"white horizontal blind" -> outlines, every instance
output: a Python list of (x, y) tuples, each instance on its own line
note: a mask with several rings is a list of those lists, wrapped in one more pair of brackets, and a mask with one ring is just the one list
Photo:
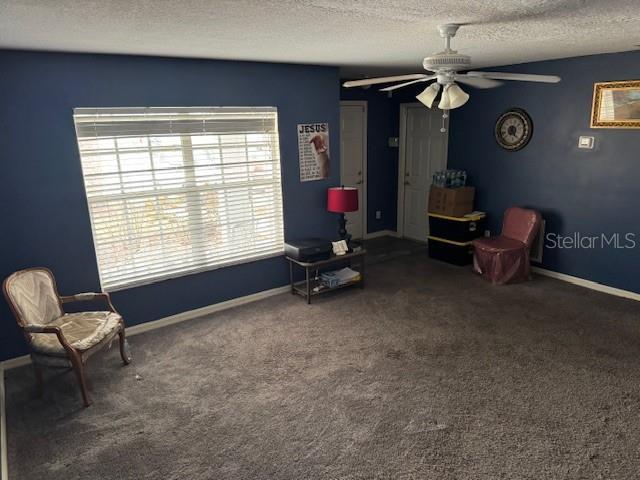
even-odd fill
[(276, 108), (205, 107), (201, 108), (136, 108), (74, 109), (74, 116), (102, 288), (111, 291), (204, 270), (281, 254), (283, 250), (283, 221), (280, 164)]

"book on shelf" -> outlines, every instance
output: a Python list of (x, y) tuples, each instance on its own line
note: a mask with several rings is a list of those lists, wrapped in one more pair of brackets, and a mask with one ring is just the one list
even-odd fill
[(328, 287), (333, 288), (349, 283), (352, 283), (360, 280), (360, 273), (348, 267), (339, 270), (324, 272), (320, 275), (321, 282)]

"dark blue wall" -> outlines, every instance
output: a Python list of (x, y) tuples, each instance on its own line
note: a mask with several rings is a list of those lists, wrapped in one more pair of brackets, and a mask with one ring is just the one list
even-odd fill
[[(499, 231), (504, 210), (512, 205), (530, 206), (541, 211), (547, 222), (547, 232), (568, 236), (576, 232), (588, 235), (635, 233), (636, 249), (614, 249), (610, 247), (592, 250), (545, 249), (542, 267), (640, 293), (640, 223), (637, 219), (640, 206), (640, 130), (617, 130), (589, 129), (594, 82), (634, 79), (640, 80), (640, 52), (623, 53), (591, 56), (502, 67), (505, 71), (561, 75), (563, 81), (555, 85), (513, 82), (492, 90), (479, 90), (463, 86), (472, 96), (467, 104), (451, 112), (448, 167), (466, 169), (477, 190), (476, 208), (490, 213), (490, 226), (494, 233)], [(399, 136), (399, 104), (416, 101), (414, 96), (425, 87), (420, 85), (400, 90), (390, 99), (375, 87), (365, 90), (360, 88), (340, 90), (342, 100), (367, 100), (369, 105), (369, 216), (369, 232), (395, 228), (398, 150), (386, 147), (388, 136)], [(498, 116), (511, 107), (521, 107), (528, 111), (534, 121), (534, 135), (529, 145), (520, 152), (506, 152), (496, 144), (492, 133)], [(596, 147), (593, 151), (577, 149), (579, 135), (595, 136)], [(375, 222), (375, 208), (392, 213)]]
[[(337, 68), (294, 65), (121, 56), (0, 51), (0, 159), (1, 163), (0, 206), (4, 226), (0, 241), (0, 277), (4, 278), (13, 271), (30, 266), (47, 266), (55, 272), (61, 293), (67, 294), (100, 289), (72, 115), (73, 107), (169, 106), (274, 106), (278, 107), (284, 202), (285, 237), (334, 236), (336, 228), (335, 217), (326, 212), (326, 187), (339, 184), (339, 77)], [(129, 326), (282, 285), (288, 281), (288, 268), (282, 257), (192, 275), (114, 293), (113, 300)], [(325, 181), (299, 183), (296, 123), (329, 122), (333, 144), (331, 178)], [(0, 360), (26, 353), (26, 346), (3, 298), (0, 302)]]
[[(476, 207), (490, 213), (492, 231), (498, 231), (503, 211), (511, 205), (529, 206), (540, 210), (547, 222), (547, 231), (567, 236), (577, 232), (587, 235), (635, 233), (638, 244), (635, 249), (617, 250), (611, 247), (593, 250), (545, 249), (542, 267), (631, 291), (640, 292), (640, 224), (638, 220), (640, 209), (640, 130), (616, 130), (589, 129), (594, 82), (640, 79), (640, 51), (616, 54), (590, 56), (504, 67), (508, 71), (528, 73), (556, 74), (562, 77), (562, 82), (555, 85), (511, 82), (493, 90), (473, 90), (469, 88), (471, 99), (465, 106), (452, 112), (449, 151), (449, 167), (466, 169), (478, 190)], [(511, 107), (522, 107), (531, 115), (534, 125), (533, 137), (529, 145), (519, 152), (508, 152), (500, 148), (494, 140), (493, 129), (498, 116)], [(595, 136), (595, 150), (578, 150), (577, 145), (579, 135)]]

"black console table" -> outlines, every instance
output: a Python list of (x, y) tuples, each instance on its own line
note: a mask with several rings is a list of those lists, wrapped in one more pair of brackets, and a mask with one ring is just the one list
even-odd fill
[[(309, 305), (313, 296), (319, 295), (328, 292), (356, 285), (364, 289), (365, 273), (365, 258), (366, 250), (363, 249), (356, 252), (344, 254), (339, 256), (332, 254), (330, 258), (314, 262), (302, 262), (287, 256), (285, 258), (289, 261), (291, 293), (300, 295), (306, 299)], [(322, 284), (319, 278), (321, 271), (327, 270), (329, 266), (343, 264), (360, 273), (360, 279), (334, 287), (328, 287)], [(305, 273), (305, 280), (300, 282), (295, 282), (294, 277), (294, 266), (298, 266), (304, 269)]]

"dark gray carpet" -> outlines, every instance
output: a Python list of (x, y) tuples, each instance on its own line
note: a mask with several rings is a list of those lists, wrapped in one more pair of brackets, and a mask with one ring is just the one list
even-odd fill
[(426, 252), (429, 249), (427, 243), (415, 241), (403, 238), (399, 238), (387, 236), (365, 240), (363, 243), (367, 251), (367, 260), (369, 264), (374, 264), (398, 258), (404, 256), (413, 255)]
[(545, 278), (517, 286), (493, 287), (464, 269), (430, 261), (422, 255), (372, 265), (367, 288), (339, 291), (308, 307), (301, 298), (286, 294), (196, 320), (131, 338), (134, 364), (122, 368), (115, 348), (89, 364), (95, 405), (83, 410), (73, 377), (65, 374), (51, 381), (43, 400), (33, 398), (32, 371), (27, 368), (6, 372), (10, 480), (39, 479), (497, 479), (637, 479), (640, 462), (640, 322), (637, 303), (600, 294)]

